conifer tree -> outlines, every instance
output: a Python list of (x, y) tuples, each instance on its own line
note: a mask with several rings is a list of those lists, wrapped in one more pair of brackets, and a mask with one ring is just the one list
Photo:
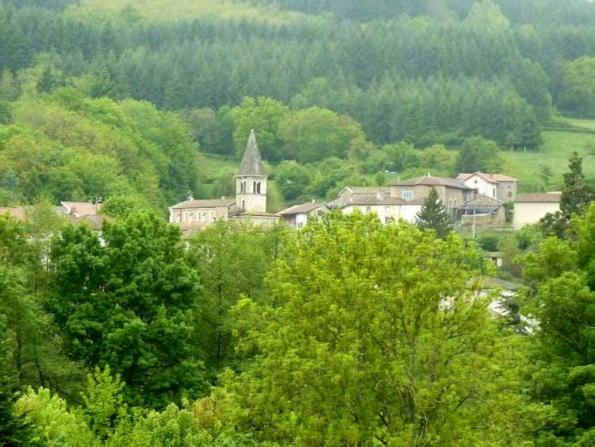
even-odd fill
[(570, 158), (569, 163), (569, 167), (570, 171), (564, 174), (564, 187), (561, 195), (560, 210), (555, 213), (548, 213), (541, 221), (542, 232), (547, 236), (555, 236), (560, 238), (564, 238), (572, 215), (583, 217), (586, 209), (591, 202), (595, 200), (595, 191), (589, 185), (585, 184), (585, 180), (582, 168), (582, 158), (575, 151)]
[(425, 200), (421, 209), (416, 216), (418, 229), (425, 230), (432, 229), (436, 231), (437, 237), (444, 238), (448, 235), (451, 227), (451, 219), (449, 214), (439, 197), (435, 188), (432, 188), (429, 195)]

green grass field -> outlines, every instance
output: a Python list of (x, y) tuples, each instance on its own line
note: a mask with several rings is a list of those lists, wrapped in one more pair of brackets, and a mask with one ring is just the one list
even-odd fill
[[(561, 190), (563, 183), (563, 173), (568, 172), (568, 161), (573, 151), (578, 152), (583, 158), (583, 168), (586, 178), (595, 180), (595, 134), (583, 133), (568, 131), (543, 131), (544, 144), (538, 152), (502, 152), (505, 160), (505, 174), (519, 179), (519, 192), (541, 192)], [(572, 125), (586, 129), (595, 129), (595, 120), (567, 120)]]
[(94, 10), (110, 13), (118, 13), (128, 6), (132, 6), (144, 17), (159, 21), (186, 20), (206, 16), (214, 16), (226, 19), (249, 19), (266, 21), (272, 23), (287, 23), (307, 16), (294, 12), (282, 11), (277, 7), (258, 7), (237, 1), (227, 0), (95, 0), (81, 0), (80, 6), (73, 8), (73, 13), (79, 11), (88, 12)]

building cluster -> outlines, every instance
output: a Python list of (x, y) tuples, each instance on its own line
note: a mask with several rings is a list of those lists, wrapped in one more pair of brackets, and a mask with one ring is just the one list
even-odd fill
[(190, 198), (183, 202), (170, 207), (170, 222), (179, 224), (185, 236), (218, 220), (250, 221), (254, 224), (268, 226), (280, 220), (295, 228), (302, 228), (311, 216), (319, 216), (333, 209), (341, 209), (345, 214), (358, 210), (365, 214), (374, 213), (384, 223), (401, 219), (413, 223), (425, 200), (433, 188), (457, 225), (485, 227), (504, 227), (510, 219), (509, 203), (513, 203), (512, 222), (515, 228), (538, 222), (545, 214), (559, 210), (560, 193), (517, 195), (517, 179), (500, 174), (472, 173), (462, 173), (455, 179), (428, 175), (398, 182), (387, 187), (345, 187), (334, 200), (323, 202), (313, 201), (292, 206), (275, 214), (266, 213), (267, 177), (258, 148), (255, 135), (252, 130), (236, 180), (236, 197), (210, 200), (194, 200)]
[[(365, 214), (373, 213), (384, 223), (402, 220), (414, 223), (416, 218), (431, 190), (435, 189), (440, 199), (458, 226), (465, 226), (499, 228), (512, 224), (515, 230), (537, 222), (548, 213), (559, 211), (560, 193), (517, 194), (518, 180), (501, 174), (462, 173), (455, 179), (428, 175), (396, 182), (392, 185), (380, 187), (346, 187), (341, 190), (336, 199), (325, 202), (314, 201), (292, 206), (275, 214), (267, 212), (267, 177), (254, 132), (252, 130), (236, 179), (236, 197), (201, 200), (195, 200), (191, 197), (169, 208), (169, 221), (181, 228), (184, 237), (188, 238), (195, 232), (220, 220), (227, 221), (246, 222), (267, 227), (281, 220), (294, 228), (304, 227), (309, 218), (319, 216), (336, 208), (347, 214), (357, 210)], [(62, 202), (57, 211), (66, 216), (76, 225), (82, 222), (88, 222), (94, 230), (100, 230), (103, 217), (97, 213), (101, 208), (101, 203), (71, 202)], [(0, 214), (8, 213), (17, 218), (24, 218), (25, 210), (21, 207), (9, 208), (0, 208)]]

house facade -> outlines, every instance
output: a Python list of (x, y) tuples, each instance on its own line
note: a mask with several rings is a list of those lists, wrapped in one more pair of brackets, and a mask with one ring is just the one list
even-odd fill
[(267, 177), (258, 147), (254, 130), (252, 129), (236, 179), (236, 198), (226, 198), (202, 200), (194, 200), (191, 196), (185, 201), (169, 207), (170, 216), (168, 221), (179, 225), (184, 235), (190, 235), (193, 231), (210, 225), (219, 220), (227, 221), (250, 222), (256, 225), (270, 226), (279, 220), (279, 216), (266, 212), (267, 200)]
[(547, 213), (554, 213), (560, 210), (561, 193), (557, 192), (551, 193), (545, 193), (523, 194), (517, 197), (514, 203), (513, 228), (517, 230), (527, 225), (537, 224)]
[(455, 210), (473, 198), (474, 191), (463, 182), (459, 180), (449, 178), (435, 177), (428, 175), (398, 182), (392, 185), (390, 190), (392, 198), (400, 198), (406, 201), (421, 200), (422, 203), (429, 195), (432, 188), (435, 188), (440, 199), (450, 213), (454, 214)]
[(296, 228), (301, 228), (305, 226), (311, 216), (321, 217), (322, 215), (330, 210), (326, 203), (318, 203), (315, 201), (293, 206), (278, 213), (281, 218), (281, 220), (291, 227)]
[(475, 197), (480, 196), (484, 196), (496, 199), (502, 202), (513, 202), (517, 196), (517, 190), (518, 180), (502, 174), (488, 174), (480, 172), (474, 173), (462, 173), (458, 175), (457, 180), (463, 181), (466, 185), (474, 190)]
[(340, 207), (344, 213), (348, 214), (357, 210), (364, 214), (374, 213), (380, 220), (383, 224), (387, 224), (394, 220), (396, 222), (402, 219), (411, 223), (416, 222), (416, 214), (420, 211), (423, 204), (423, 200), (415, 200), (407, 201), (400, 198), (392, 197), (387, 197), (379, 198), (375, 197), (370, 199), (360, 198), (349, 203), (345, 204)]

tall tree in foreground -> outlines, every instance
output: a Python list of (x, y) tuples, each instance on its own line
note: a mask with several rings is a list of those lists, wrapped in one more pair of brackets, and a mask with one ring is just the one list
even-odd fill
[(319, 222), (313, 222), (291, 243), (284, 261), (279, 261), (269, 276), (275, 306), (261, 306), (249, 300), (242, 300), (234, 310), (244, 318), (248, 330), (242, 346), (258, 353), (252, 366), (239, 376), (228, 375), (224, 382), (231, 399), (245, 408), (246, 425), (264, 440), (286, 445), (315, 446), (460, 446), (521, 446), (524, 434), (523, 398), (517, 390), (519, 370), (523, 361), (517, 337), (500, 334), (488, 310), (491, 297), (482, 295), (474, 266), (480, 265), (477, 253), (466, 251), (462, 240), (452, 234), (444, 241), (409, 225), (382, 225), (376, 218), (355, 213), (347, 216), (334, 213)]
[(435, 188), (432, 188), (428, 196), (424, 201), (421, 210), (417, 213), (416, 218), (417, 226), (422, 230), (426, 230), (433, 229), (436, 233), (437, 237), (441, 238), (445, 238), (451, 230), (451, 218), (446, 208), (440, 199)]
[(571, 219), (573, 215), (581, 217), (585, 215), (585, 211), (588, 205), (595, 200), (595, 190), (585, 183), (585, 179), (582, 168), (582, 158), (575, 151), (571, 156), (569, 162), (569, 172), (564, 174), (564, 187), (562, 191), (560, 203), (560, 211), (553, 213), (548, 213), (541, 221), (542, 230), (545, 236), (555, 236), (560, 238), (564, 238)]
[(523, 311), (535, 321), (534, 333), (530, 340), (534, 347), (532, 351), (534, 369), (527, 382), (528, 391), (536, 401), (546, 403), (551, 409), (540, 431), (535, 447), (558, 446), (589, 446), (595, 443), (595, 320), (595, 204), (587, 208), (584, 217), (575, 216), (570, 223), (570, 230), (574, 237), (564, 240), (552, 237), (543, 241), (537, 251), (526, 256), (523, 273), (527, 282)]
[(128, 403), (159, 408), (184, 397), (197, 397), (204, 389), (202, 366), (194, 357), (192, 316), (198, 305), (198, 277), (186, 261), (185, 250), (178, 228), (168, 225), (158, 217), (150, 214), (138, 214), (113, 223), (104, 222), (102, 241), (87, 227), (65, 227), (52, 246), (53, 279), (48, 308), (63, 334), (69, 355), (74, 359), (84, 361), (88, 366), (110, 367), (127, 384), (126, 395)]

